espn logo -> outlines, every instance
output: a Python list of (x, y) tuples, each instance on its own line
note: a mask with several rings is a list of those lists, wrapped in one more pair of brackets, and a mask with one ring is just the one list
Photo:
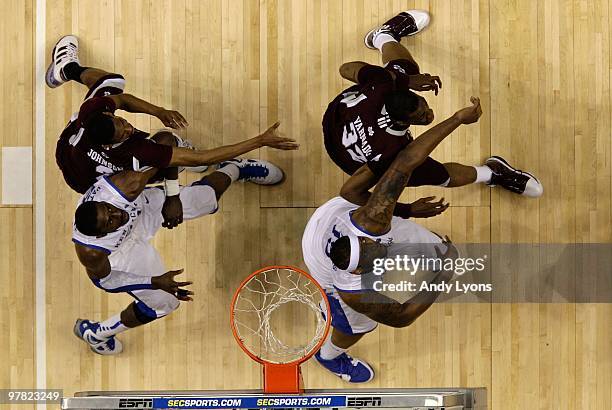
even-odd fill
[(144, 409), (149, 409), (153, 408), (153, 399), (120, 399), (118, 408)]
[(382, 401), (382, 397), (348, 397), (347, 402), (347, 407), (374, 407), (381, 406)]

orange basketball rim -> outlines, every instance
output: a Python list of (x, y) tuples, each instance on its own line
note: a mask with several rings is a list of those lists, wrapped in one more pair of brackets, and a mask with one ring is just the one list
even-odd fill
[[(233, 335), (244, 352), (257, 362), (263, 365), (264, 381), (264, 393), (303, 393), (303, 383), (300, 366), (319, 350), (327, 337), (331, 323), (330, 306), (324, 291), (312, 276), (300, 269), (292, 266), (268, 266), (253, 273), (243, 280), (233, 296), (230, 309), (230, 321)], [(312, 317), (311, 321), (305, 320), (309, 312)], [(295, 326), (295, 321), (299, 321), (299, 326)]]

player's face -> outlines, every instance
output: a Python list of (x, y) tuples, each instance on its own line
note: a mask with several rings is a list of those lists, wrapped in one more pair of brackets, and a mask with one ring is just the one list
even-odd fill
[(419, 102), (416, 110), (409, 114), (407, 121), (408, 125), (412, 124), (417, 125), (427, 125), (434, 121), (434, 114), (432, 109), (428, 105), (428, 104), (424, 97), (418, 96), (418, 100)]
[(129, 214), (125, 211), (105, 202), (99, 202), (97, 205), (97, 225), (98, 229), (103, 235), (115, 231), (128, 222), (129, 218)]
[(129, 138), (132, 134), (134, 132), (134, 128), (128, 121), (121, 117), (113, 116), (113, 123), (115, 131), (113, 139), (113, 143), (117, 143), (122, 142)]
[(387, 254), (387, 247), (379, 242), (378, 242), (366, 237), (359, 237), (360, 247), (360, 257), (357, 269), (352, 273), (361, 274), (372, 272), (374, 266), (374, 262), (376, 259), (385, 258)]

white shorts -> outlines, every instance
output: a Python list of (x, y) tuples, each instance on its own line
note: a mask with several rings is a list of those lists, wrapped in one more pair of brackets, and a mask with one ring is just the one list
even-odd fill
[[(165, 192), (159, 188), (146, 188), (143, 192), (143, 214), (127, 240), (113, 253), (109, 257), (112, 270), (128, 272), (132, 274), (153, 277), (163, 275), (167, 270), (160, 255), (150, 242), (162, 225), (163, 221), (162, 209), (165, 199)], [(218, 207), (215, 191), (212, 187), (197, 182), (189, 186), (181, 187), (180, 196), (183, 207), (184, 220), (193, 219), (216, 212)], [(127, 292), (137, 300), (136, 306), (144, 316), (152, 318), (163, 317), (179, 307), (179, 300), (173, 295), (162, 290), (145, 289)]]
[(362, 334), (370, 332), (378, 326), (377, 322), (363, 314), (356, 311), (345, 303), (335, 289), (325, 289), (325, 292), (330, 305), (332, 320), (331, 326), (346, 334), (351, 335)]

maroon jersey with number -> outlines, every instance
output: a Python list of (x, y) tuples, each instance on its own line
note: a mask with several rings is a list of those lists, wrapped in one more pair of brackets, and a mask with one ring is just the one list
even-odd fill
[(148, 139), (149, 134), (143, 131), (135, 130), (134, 134), (125, 141), (106, 149), (89, 141), (87, 129), (84, 125), (87, 118), (96, 112), (114, 112), (116, 108), (112, 99), (107, 97), (93, 97), (86, 100), (81, 106), (79, 113), (73, 116), (59, 138), (56, 149), (56, 161), (63, 174), (65, 181), (71, 188), (80, 193), (85, 193), (96, 181), (101, 175), (110, 175), (125, 170), (143, 171), (149, 167), (166, 168), (170, 161), (172, 154), (172, 147), (159, 144), (152, 140)]
[(323, 117), (323, 127), (325, 147), (332, 160), (347, 173), (351, 175), (365, 163), (374, 173), (380, 175), (385, 172), (396, 156), (412, 139), (409, 129), (393, 129), (384, 104), (385, 95), (393, 90), (393, 78), (390, 71), (397, 75), (409, 75), (418, 73), (418, 66), (407, 67), (399, 62), (391, 62), (387, 68), (369, 65), (360, 69), (358, 75), (358, 83), (345, 90), (330, 103)]

